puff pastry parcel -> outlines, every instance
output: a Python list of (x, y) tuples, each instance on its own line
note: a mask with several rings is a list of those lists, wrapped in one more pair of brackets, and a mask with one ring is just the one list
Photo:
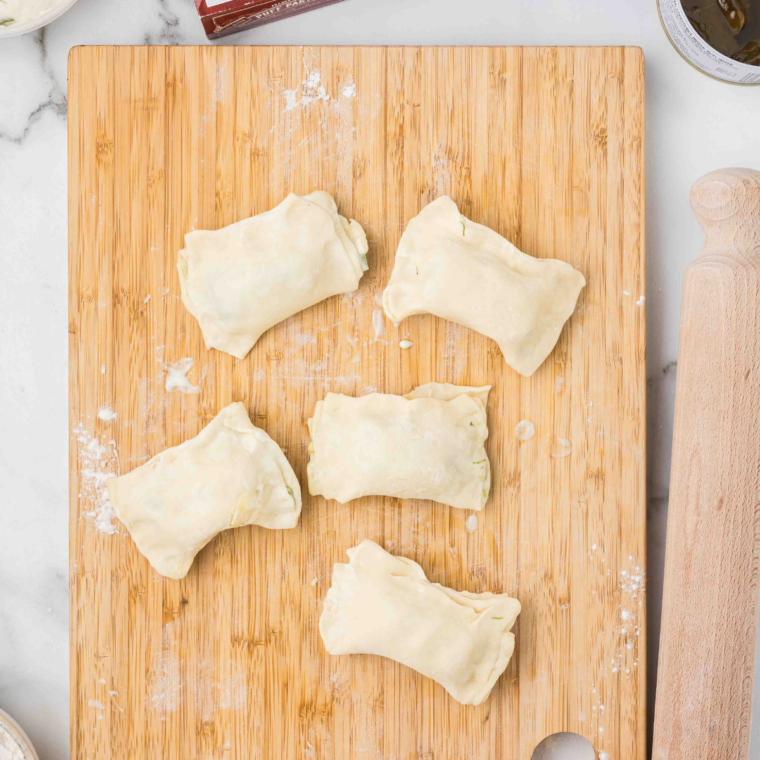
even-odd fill
[(365, 255), (368, 249), (365, 233), (360, 225), (339, 215), (334, 199), (327, 192), (317, 191), (305, 196), (289, 195), (274, 209), (216, 231), (192, 231), (185, 236), (185, 248), (179, 252), (178, 266), (183, 304), (199, 322), (207, 348), (215, 348), (243, 359), (266, 330), (288, 317), (333, 295), (356, 290), (363, 273), (368, 268)]
[(227, 406), (194, 438), (164, 451), (130, 473), (106, 481), (110, 499), (119, 518), (128, 529), (139, 550), (160, 574), (178, 580), (186, 575), (197, 553), (222, 530), (247, 525), (255, 525), (276, 529), (292, 528), (297, 524), (301, 510), (301, 495), (298, 480), (279, 446), (263, 431), (251, 423), (244, 404), (237, 402)]
[(554, 348), (564, 324), (573, 312), (580, 292), (586, 283), (584, 277), (569, 264), (558, 260), (534, 258), (522, 252), (495, 231), (466, 219), (451, 199), (445, 196), (431, 203), (410, 221), (400, 241), (390, 281), (383, 294), (383, 304), (386, 315), (396, 323), (415, 314), (429, 313), (469, 327), (495, 340), (508, 364), (522, 375), (531, 376)]
[(314, 414), (308, 423), (312, 441), (309, 448), (311, 458), (307, 468), (310, 493), (343, 503), (367, 495), (380, 495), (413, 499), (429, 499), (462, 509), (480, 510), (485, 506), (490, 490), (490, 466), (484, 446), (487, 435), (486, 404), (490, 386), (478, 388), (462, 387), (449, 384), (428, 383), (403, 396), (374, 393), (357, 398), (331, 393), (317, 403)]
[(403, 664), (438, 682), (460, 703), (476, 705), (484, 701), (507, 666), (514, 650), (515, 640), (511, 630), (521, 609), (521, 603), (505, 594), (458, 592), (427, 580), (423, 569), (412, 560), (393, 556), (372, 541), (366, 540), (348, 551), (349, 564), (334, 564), (332, 584), (325, 599), (319, 629), (327, 651), (332, 655), (369, 654), (387, 657)]

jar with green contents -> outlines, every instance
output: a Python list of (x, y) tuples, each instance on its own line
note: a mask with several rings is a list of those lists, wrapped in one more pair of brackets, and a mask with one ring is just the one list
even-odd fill
[(663, 25), (672, 43), (685, 59), (700, 71), (722, 81), (746, 85), (760, 85), (760, 0), (657, 0)]

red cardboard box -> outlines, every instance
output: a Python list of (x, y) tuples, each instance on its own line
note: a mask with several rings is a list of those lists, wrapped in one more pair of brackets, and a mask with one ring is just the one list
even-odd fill
[(291, 16), (338, 2), (343, 0), (194, 0), (208, 39), (212, 39)]

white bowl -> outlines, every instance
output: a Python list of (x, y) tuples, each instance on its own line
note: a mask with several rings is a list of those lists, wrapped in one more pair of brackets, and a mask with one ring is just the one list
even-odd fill
[(35, 19), (27, 22), (18, 23), (5, 27), (0, 27), (0, 39), (19, 36), (40, 29), (58, 18), (71, 8), (78, 0), (61, 0), (58, 4)]

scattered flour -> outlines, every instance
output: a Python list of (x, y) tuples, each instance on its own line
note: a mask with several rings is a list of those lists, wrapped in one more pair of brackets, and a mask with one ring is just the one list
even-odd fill
[(314, 335), (302, 332), (295, 335), (290, 338), (290, 340), (294, 345), (299, 346), (304, 346), (310, 344), (317, 344), (317, 337)]
[(372, 321), (374, 332), (374, 337), (373, 342), (377, 342), (386, 332), (384, 318), (383, 310), (379, 308), (374, 308), (372, 315)]
[(98, 409), (97, 416), (100, 420), (108, 422), (114, 421), (118, 416), (116, 412), (105, 404)]
[(181, 393), (190, 394), (197, 394), (200, 390), (200, 385), (193, 385), (187, 378), (187, 372), (194, 366), (194, 360), (191, 358), (183, 358), (173, 364), (163, 365), (167, 372), (165, 386), (167, 393), (178, 389)]
[(220, 66), (216, 73), (216, 78), (213, 96), (213, 102), (220, 103), (224, 101), (225, 84), (226, 74), (227, 76), (226, 66)]
[(124, 708), (120, 705), (118, 703), (116, 699), (118, 695), (117, 691), (112, 690), (107, 692), (108, 693), (115, 707), (120, 710), (121, 714), (125, 712)]
[[(331, 99), (321, 81), (321, 71), (318, 69), (307, 70), (307, 75), (303, 82), (296, 89), (290, 90), (284, 90), (285, 104), (285, 108), (286, 112), (291, 111), (299, 107), (305, 107), (317, 101), (328, 101)], [(299, 89), (301, 94), (300, 100), (298, 99)]]
[(248, 683), (247, 674), (237, 667), (218, 669), (215, 663), (205, 660), (189, 665), (179, 657), (174, 639), (173, 624), (169, 623), (163, 626), (161, 649), (153, 653), (147, 679), (148, 696), (145, 703), (147, 709), (163, 712), (175, 712), (186, 700), (193, 699), (202, 720), (211, 721), (215, 713), (221, 710), (241, 710), (248, 702)]
[(329, 103), (335, 108), (340, 108), (341, 102), (356, 98), (356, 85), (351, 79), (340, 86), (340, 98), (333, 98), (327, 91), (322, 81), (321, 72), (318, 68), (311, 68), (305, 60), (306, 72), (306, 78), (294, 89), (283, 90), (283, 95), (285, 102), (285, 112), (291, 112), (298, 108), (302, 109), (321, 101)]
[(95, 709), (104, 710), (105, 708), (103, 704), (99, 701), (90, 699), (88, 702), (88, 706), (91, 708)]
[(628, 594), (633, 602), (639, 602), (645, 590), (645, 576), (640, 567), (635, 565), (633, 572), (624, 570), (620, 572), (620, 580), (619, 587), (623, 593)]
[[(445, 343), (443, 351), (443, 357), (446, 369), (453, 377), (453, 381), (462, 384), (461, 379), (467, 367), (466, 335), (465, 330), (459, 323), (447, 321), (445, 331)], [(464, 345), (460, 348), (460, 339)]]
[(84, 428), (81, 422), (72, 430), (77, 437), (80, 472), (80, 486), (79, 499), (87, 502), (91, 509), (84, 512), (85, 516), (93, 521), (96, 529), (101, 533), (110, 534), (116, 533), (118, 529), (113, 523), (116, 513), (109, 499), (106, 483), (107, 479), (119, 475), (119, 463), (115, 440), (101, 441)]
[(353, 306), (357, 306), (362, 304), (364, 296), (359, 290), (355, 290), (347, 293), (342, 294), (340, 297), (342, 303), (348, 304)]
[(628, 676), (638, 665), (638, 642), (642, 632), (639, 614), (645, 603), (645, 574), (640, 566), (634, 564), (633, 557), (628, 557), (632, 565), (631, 570), (620, 570), (618, 588), (621, 596), (620, 613), (620, 627), (616, 632), (618, 636), (618, 644), (617, 649), (611, 661), (613, 675), (621, 672)]
[(598, 752), (598, 760), (610, 760), (610, 758), (609, 754), (605, 751), (602, 750)]
[(636, 304), (637, 306), (641, 306), (644, 304), (645, 300), (645, 296), (641, 295), (637, 301)]
[(433, 172), (435, 192), (436, 196), (450, 194), (452, 191), (451, 187), (452, 183), (451, 162), (450, 158), (446, 155), (441, 153), (442, 147), (440, 144), (435, 152), (431, 167)]
[(316, 577), (312, 579), (310, 583), (311, 586), (316, 586), (318, 583), (318, 577)]
[(10, 732), (4, 726), (0, 725), (0, 760), (29, 760), (25, 750), (22, 746)]
[(535, 425), (531, 422), (527, 420), (521, 420), (517, 425), (515, 429), (515, 434), (519, 441), (527, 441), (531, 439), (535, 436)]
[(472, 533), (476, 531), (478, 527), (478, 519), (476, 514), (471, 514), (465, 522), (465, 529), (468, 533)]
[(414, 344), (412, 341), (408, 340), (401, 340), (399, 343), (400, 348), (403, 349), (407, 349), (411, 348)]
[(286, 112), (294, 110), (298, 104), (297, 96), (298, 98), (298, 90), (284, 90), (285, 108)]
[(563, 458), (569, 456), (572, 450), (571, 444), (569, 440), (558, 436), (556, 443), (551, 453), (552, 458)]

